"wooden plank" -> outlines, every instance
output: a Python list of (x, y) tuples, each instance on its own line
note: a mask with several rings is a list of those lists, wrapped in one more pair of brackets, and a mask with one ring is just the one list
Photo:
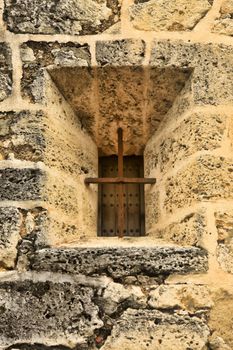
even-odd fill
[[(118, 191), (118, 202), (119, 200), (118, 207), (118, 224), (119, 236), (121, 239), (124, 235), (124, 224), (125, 220), (124, 205), (124, 199), (123, 194), (124, 190), (123, 186), (123, 182), (119, 182)], [(118, 133), (118, 178), (123, 178), (123, 130), (119, 127), (117, 131)]]
[(154, 184), (156, 183), (156, 179), (154, 178), (131, 178), (121, 177), (118, 177), (114, 178), (87, 178), (84, 180), (85, 184), (102, 184), (106, 183), (117, 184), (132, 184), (136, 183), (141, 184)]

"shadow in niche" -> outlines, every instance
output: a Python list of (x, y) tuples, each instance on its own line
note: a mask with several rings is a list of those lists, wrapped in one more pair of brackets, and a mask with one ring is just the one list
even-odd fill
[[(8, 350), (68, 350), (72, 349), (63, 345), (60, 345), (50, 346), (39, 343), (34, 343), (30, 344), (26, 343), (22, 343), (18, 344), (18, 343), (15, 345), (13, 345), (5, 349)], [(75, 350), (76, 348), (71, 348)], [(80, 349), (81, 350), (81, 348), (79, 348), (76, 350)]]
[(57, 87), (79, 118), (83, 126), (92, 136), (98, 148), (102, 151), (104, 155), (117, 154), (117, 146), (116, 132), (118, 124), (124, 129), (125, 137), (125, 155), (141, 155), (146, 143), (150, 137), (157, 129), (160, 122), (171, 107), (192, 73), (191, 69), (183, 69), (175, 67), (163, 68), (135, 66), (124, 66), (118, 67), (106, 66), (104, 67), (67, 67), (60, 69), (50, 70), (49, 73)]

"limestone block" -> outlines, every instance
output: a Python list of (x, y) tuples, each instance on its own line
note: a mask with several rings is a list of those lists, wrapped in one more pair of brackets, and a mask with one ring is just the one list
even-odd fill
[(18, 343), (40, 343), (50, 345), (64, 345), (72, 348), (79, 344), (85, 344), (90, 336), (94, 336), (94, 331), (104, 326), (98, 315), (98, 308), (93, 302), (94, 291), (91, 287), (79, 285), (78, 283), (62, 282), (39, 281), (33, 281), (22, 277), (21, 280), (3, 281), (0, 284), (0, 296), (1, 318), (0, 323), (1, 337), (0, 339), (1, 347), (6, 347)]
[(36, 166), (32, 167), (26, 168), (6, 168), (0, 169), (0, 177), (1, 181), (0, 194), (0, 200), (17, 200), (21, 201), (26, 200), (39, 200), (47, 203), (47, 205), (60, 210), (67, 214), (73, 214), (77, 215), (80, 211), (81, 203), (77, 194), (82, 192), (82, 186), (70, 179), (66, 179), (66, 176), (59, 173), (54, 173), (52, 174)]
[[(0, 158), (7, 159), (10, 154), (14, 154), (14, 158), (24, 160), (36, 162), (40, 161), (44, 162), (47, 166), (58, 169), (76, 177), (79, 175), (93, 175), (97, 166), (96, 153), (93, 148), (93, 144), (85, 132), (82, 131), (78, 119), (70, 125), (70, 121), (65, 120), (65, 112), (62, 117), (65, 123), (61, 123), (55, 115), (50, 116), (41, 111), (33, 111), (25, 110), (17, 113), (13, 111), (7, 112), (0, 112)], [(71, 130), (72, 126), (73, 132)]]
[(21, 1), (15, 4), (13, 0), (6, 0), (5, 5), (4, 18), (10, 31), (17, 33), (48, 34), (63, 34), (79, 35), (101, 33), (119, 20), (120, 5), (118, 1), (110, 1), (102, 0), (98, 1), (94, 0), (78, 1), (71, 0), (57, 3), (55, 0), (51, 0), (44, 2), (37, 0), (32, 1), (28, 0)]
[(16, 248), (19, 240), (21, 239), (20, 232), (22, 221), (22, 216), (18, 209), (13, 207), (1, 207), (0, 210), (0, 265), (7, 268), (12, 268), (14, 267), (17, 254), (17, 250)]
[(124, 40), (106, 41), (97, 41), (96, 48), (96, 59), (99, 65), (103, 66), (107, 64), (116, 65), (136, 65), (136, 64), (140, 65), (143, 61), (145, 53), (145, 43), (143, 40), (133, 39), (122, 39)]
[(231, 0), (224, 0), (222, 3), (219, 16), (215, 21), (212, 28), (212, 31), (216, 33), (223, 34), (231, 36), (233, 35), (233, 21), (232, 17), (233, 13), (233, 1)]
[(160, 206), (159, 197), (159, 192), (158, 190), (148, 189), (145, 192), (145, 203), (146, 223), (146, 232), (147, 232), (157, 223), (158, 223), (160, 216), (160, 209), (159, 204)]
[(124, 304), (133, 308), (142, 308), (146, 307), (147, 303), (147, 296), (143, 293), (141, 288), (137, 286), (124, 286), (121, 284), (112, 282), (108, 284), (108, 285), (104, 291), (102, 299), (103, 307), (105, 313), (110, 315), (117, 311), (120, 303), (121, 307)]
[(203, 310), (210, 309), (213, 305), (210, 294), (206, 286), (199, 286), (184, 284), (179, 285), (162, 285), (157, 288), (149, 293), (149, 299), (148, 304), (153, 308), (165, 310), (168, 309), (181, 309), (187, 311), (192, 314), (199, 310)]
[(218, 261), (222, 269), (228, 272), (233, 273), (233, 211), (228, 211), (216, 212), (215, 215), (215, 222), (218, 234), (218, 250), (217, 248)]
[(200, 44), (186, 43), (179, 41), (161, 40), (163, 41), (154, 41), (150, 63), (152, 66), (163, 67), (180, 67), (193, 69), (192, 82), (192, 87), (194, 102), (198, 104), (230, 104), (233, 100), (233, 87), (232, 74), (233, 56), (231, 47), (223, 44)]
[[(182, 161), (189, 156), (201, 151), (213, 150), (220, 147), (222, 142), (224, 133), (226, 128), (226, 116), (217, 114), (209, 113), (191, 113), (174, 129), (160, 138), (161, 141), (158, 142), (157, 134), (154, 134), (147, 144), (144, 152), (145, 162), (145, 171), (148, 177), (152, 169), (158, 168), (162, 173), (170, 170), (176, 166), (178, 162)], [(168, 115), (168, 119), (165, 123), (164, 128), (165, 131), (167, 126), (172, 120)], [(174, 115), (171, 116), (174, 120)]]
[(9, 47), (4, 43), (0, 43), (0, 101), (2, 101), (8, 97), (11, 93), (12, 89), (12, 68), (11, 55), (11, 51)]
[(195, 113), (190, 115), (175, 129), (165, 136), (159, 147), (159, 153), (160, 171), (165, 172), (176, 166), (177, 162), (182, 161), (189, 156), (194, 154), (199, 151), (213, 150), (220, 147), (226, 127), (226, 115), (221, 115), (209, 113), (207, 114), (203, 113)]
[(130, 7), (131, 20), (134, 27), (139, 30), (150, 31), (185, 31), (193, 29), (198, 22), (202, 19), (211, 7), (209, 1), (205, 0), (194, 0), (196, 1), (178, 0), (172, 1), (166, 0), (162, 0), (158, 1), (154, 0), (150, 0), (148, 1), (135, 1), (135, 4)]
[(45, 91), (44, 72), (46, 67), (53, 68), (72, 66), (88, 66), (90, 62), (90, 55), (88, 47), (86, 44), (82, 45), (75, 43), (67, 42), (69, 43), (47, 42), (36, 42), (30, 41), (21, 45), (21, 56), (23, 64), (23, 75), (21, 83), (22, 91), (23, 96), (30, 98), (31, 101), (36, 102), (41, 102), (45, 96)]
[(206, 251), (196, 248), (165, 247), (143, 248), (134, 247), (126, 248), (115, 247), (111, 248), (101, 248), (96, 247), (92, 248), (85, 248), (61, 249), (57, 248), (51, 249), (48, 248), (39, 250), (31, 257), (29, 258), (32, 270), (41, 271), (66, 272), (70, 273), (91, 275), (98, 274), (105, 274), (115, 278), (120, 278), (142, 274), (151, 276), (166, 275), (173, 273), (182, 273), (180, 274), (190, 273), (205, 272), (208, 268), (207, 255)]
[(210, 312), (209, 322), (209, 326), (212, 332), (213, 332), (210, 343), (212, 343), (210, 349), (217, 350), (229, 350), (233, 348), (233, 335), (232, 331), (233, 315), (233, 294), (228, 290), (223, 289), (225, 288), (220, 288), (213, 297), (214, 305)]
[(185, 350), (190, 349), (195, 350), (206, 349), (209, 330), (206, 324), (197, 317), (191, 317), (187, 315), (182, 316), (174, 314), (164, 313), (154, 310), (135, 310), (129, 309), (123, 313), (123, 314), (113, 328), (111, 335), (110, 335), (102, 348), (105, 350), (152, 350), (156, 349), (160, 350), (169, 350), (174, 349), (174, 343), (177, 350)]
[(44, 172), (40, 169), (36, 168), (4, 168), (0, 170), (0, 177), (1, 181), (0, 192), (0, 200), (37, 200), (42, 198), (41, 189), (42, 191), (41, 184), (45, 181), (45, 176)]
[(170, 242), (175, 243), (182, 246), (201, 246), (203, 237), (206, 232), (206, 220), (203, 212), (196, 213), (192, 213), (186, 216), (182, 219), (171, 224), (160, 230), (155, 230), (152, 236), (163, 240), (166, 242)]
[(167, 179), (166, 184), (166, 189), (165, 208), (168, 212), (172, 212), (176, 209), (189, 206), (193, 203), (202, 201), (206, 201), (222, 199), (233, 199), (233, 159), (221, 157), (216, 157), (209, 155), (204, 156), (200, 156), (183, 168), (174, 176)]

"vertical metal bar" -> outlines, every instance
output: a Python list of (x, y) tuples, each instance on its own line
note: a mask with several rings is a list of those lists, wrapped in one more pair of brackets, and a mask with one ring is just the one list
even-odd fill
[[(118, 216), (118, 221), (119, 237), (122, 238), (124, 234), (124, 203), (123, 188), (123, 184), (119, 184), (118, 187), (119, 188), (118, 193), (119, 197)], [(119, 127), (117, 131), (118, 135), (118, 175), (119, 177), (123, 177), (123, 130), (120, 128)]]

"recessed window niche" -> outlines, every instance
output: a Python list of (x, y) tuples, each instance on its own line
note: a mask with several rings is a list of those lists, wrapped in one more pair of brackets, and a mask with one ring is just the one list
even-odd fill
[[(69, 243), (94, 239), (105, 234), (98, 232), (98, 214), (101, 210), (98, 206), (98, 188), (96, 184), (86, 185), (84, 181), (86, 177), (98, 177), (99, 173), (98, 164), (100, 159), (106, 157), (113, 157), (117, 155), (117, 130), (120, 126), (124, 132), (124, 157), (141, 157), (144, 167), (145, 177), (159, 177), (156, 185), (145, 185), (145, 227), (143, 235), (153, 235), (153, 228), (159, 219), (159, 198), (161, 175), (157, 165), (159, 148), (155, 144), (160, 134), (166, 131), (179, 113), (179, 106), (185, 104), (190, 91), (189, 79), (191, 74), (191, 70), (174, 68), (159, 68), (136, 66), (114, 67), (108, 66), (100, 68), (70, 67), (48, 71), (54, 85), (54, 93), (50, 88), (51, 110), (54, 117), (51, 127), (51, 134), (48, 138), (48, 152), (53, 153), (58, 149), (59, 155), (52, 155), (48, 158), (52, 159), (48, 165), (52, 172), (57, 166), (61, 169), (63, 188), (59, 193), (58, 198), (54, 200), (50, 209), (49, 230), (60, 232), (54, 243)], [(54, 114), (52, 109), (58, 112)], [(59, 183), (54, 185), (59, 187)]]

